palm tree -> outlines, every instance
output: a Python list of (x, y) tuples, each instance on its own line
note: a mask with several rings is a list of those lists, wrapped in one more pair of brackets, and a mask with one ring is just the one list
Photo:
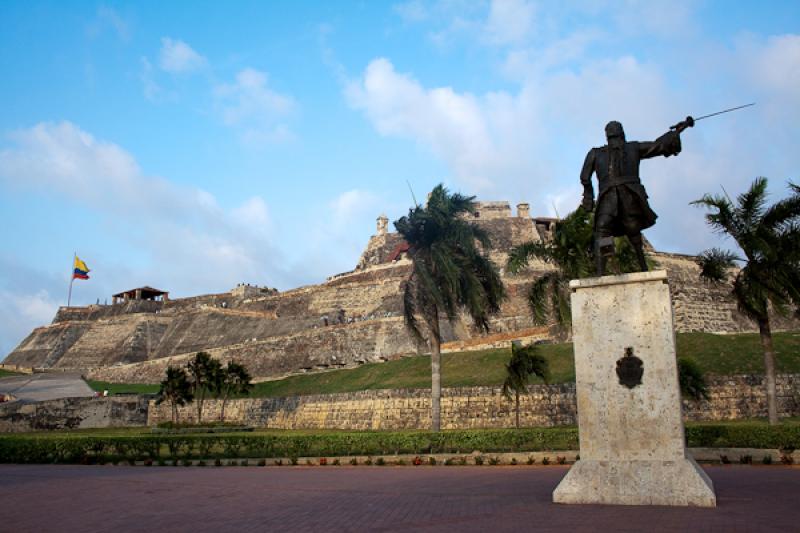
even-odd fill
[(505, 366), (507, 374), (502, 390), (505, 397), (511, 401), (511, 391), (514, 391), (515, 401), (516, 428), (520, 427), (520, 418), (519, 397), (521, 392), (525, 392), (531, 376), (536, 375), (546, 383), (549, 381), (549, 365), (547, 360), (539, 354), (535, 345), (530, 345), (522, 348), (520, 341), (513, 341), (512, 346), (512, 355), (509, 361)]
[[(528, 301), (535, 325), (545, 325), (551, 318), (563, 331), (571, 322), (569, 280), (595, 276), (596, 270), (593, 255), (594, 244), (593, 231), (593, 215), (580, 207), (556, 223), (552, 240), (547, 242), (537, 241), (530, 241), (517, 246), (510, 251), (506, 267), (511, 274), (518, 273), (527, 267), (533, 259), (538, 259), (555, 266), (554, 270), (545, 273), (534, 281), (529, 290)], [(609, 271), (615, 270), (620, 273), (639, 271), (639, 264), (634, 250), (627, 238), (616, 238), (615, 243), (615, 253), (609, 262)]]
[(160, 404), (167, 400), (171, 403), (172, 411), (172, 421), (175, 425), (178, 420), (178, 406), (182, 406), (193, 401), (193, 396), (191, 388), (186, 372), (183, 368), (178, 368), (168, 367), (165, 379), (160, 383), (160, 387), (156, 404)]
[(221, 369), (215, 388), (217, 392), (222, 398), (222, 402), (220, 414), (220, 421), (224, 423), (225, 409), (227, 402), (231, 395), (247, 395), (253, 387), (251, 381), (251, 377), (245, 366), (233, 361), (229, 361), (226, 367)]
[(484, 253), (491, 248), (489, 236), (483, 229), (466, 219), (477, 211), (474, 199), (457, 193), (451, 194), (440, 184), (435, 187), (429, 196), (426, 206), (417, 205), (393, 224), (408, 244), (408, 253), (413, 263), (412, 272), (404, 284), (404, 308), (405, 324), (419, 341), (424, 338), (419, 316), (427, 330), (431, 351), (432, 395), (432, 427), (434, 431), (440, 431), (441, 365), (441, 333), (439, 321), (442, 314), (450, 321), (456, 321), (459, 310), (466, 310), (479, 330), (489, 332), (489, 317), (499, 311), (501, 302), (505, 297), (505, 290), (497, 268)]
[(197, 423), (201, 425), (202, 421), (203, 406), (206, 395), (214, 389), (214, 384), (221, 369), (221, 365), (219, 361), (213, 358), (206, 352), (198, 352), (195, 356), (188, 364), (188, 370), (192, 392), (194, 397), (197, 401)]
[(764, 358), (769, 424), (778, 424), (775, 359), (770, 322), (770, 309), (784, 316), (792, 306), (800, 317), (800, 186), (789, 182), (790, 196), (770, 206), (766, 206), (767, 179), (759, 176), (751, 185), (749, 190), (737, 197), (735, 205), (727, 196), (707, 194), (692, 203), (710, 209), (706, 216), (707, 223), (718, 232), (732, 237), (744, 255), (744, 259), (731, 252), (713, 248), (702, 253), (698, 259), (702, 278), (716, 282), (727, 281), (729, 268), (742, 264), (741, 269), (735, 273), (732, 292), (737, 302), (739, 310), (758, 324)]

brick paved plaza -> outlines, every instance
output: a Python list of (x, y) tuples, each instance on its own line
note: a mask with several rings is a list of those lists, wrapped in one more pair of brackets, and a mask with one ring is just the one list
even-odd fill
[(411, 467), (203, 467), (43, 466), (0, 465), (1, 532), (184, 531), (516, 531), (525, 530), (558, 531), (800, 531), (800, 470), (796, 467), (726, 466), (706, 467), (717, 489), (718, 507), (714, 509), (650, 507), (565, 506), (551, 503), (551, 492), (568, 467)]

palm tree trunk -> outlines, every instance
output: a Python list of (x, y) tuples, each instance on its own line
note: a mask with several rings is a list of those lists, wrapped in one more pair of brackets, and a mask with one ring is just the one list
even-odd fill
[(764, 357), (765, 371), (766, 391), (768, 411), (768, 416), (770, 425), (775, 425), (779, 423), (777, 408), (776, 380), (775, 357), (770, 326), (768, 317), (758, 320), (759, 330)]
[(441, 408), (440, 404), (441, 394), (441, 343), (440, 332), (437, 313), (435, 317), (431, 322), (431, 372), (432, 380), (431, 395), (432, 417), (432, 431), (439, 432), (441, 428), (441, 424), (440, 420), (441, 414)]
[(198, 425), (202, 423), (202, 415), (204, 396), (204, 392), (201, 392), (198, 399), (197, 406), (198, 415), (197, 422)]
[(515, 391), (516, 413), (516, 428), (519, 429), (520, 425), (520, 408), (519, 395), (519, 391)]

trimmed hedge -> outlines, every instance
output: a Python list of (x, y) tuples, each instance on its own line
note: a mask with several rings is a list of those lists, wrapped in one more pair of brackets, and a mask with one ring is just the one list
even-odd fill
[(724, 447), (793, 450), (800, 448), (800, 424), (792, 422), (786, 422), (775, 426), (770, 426), (764, 423), (736, 423), (694, 424), (686, 427), (687, 442), (689, 447)]
[(440, 433), (426, 432), (367, 432), (300, 434), (156, 435), (124, 436), (36, 435), (0, 436), (0, 463), (88, 463), (168, 458), (214, 458), (331, 456), (437, 453), (469, 453), (475, 450), (488, 451), (528, 451), (578, 449), (578, 434), (576, 428), (543, 428), (539, 429), (450, 431)]
[[(573, 427), (523, 429), (447, 431), (439, 433), (427, 432), (359, 432), (303, 434), (243, 434), (107, 436), (84, 436), (73, 434), (39, 436), (35, 435), (9, 435), (0, 437), (0, 463), (94, 463), (158, 459), (303, 457), (406, 454), (467, 453), (477, 450), (486, 453), (561, 450), (578, 450), (578, 429)], [(732, 447), (792, 449), (800, 448), (800, 424), (790, 423), (772, 427), (762, 423), (733, 423), (729, 424), (694, 424), (686, 428), (688, 446), (693, 447)]]

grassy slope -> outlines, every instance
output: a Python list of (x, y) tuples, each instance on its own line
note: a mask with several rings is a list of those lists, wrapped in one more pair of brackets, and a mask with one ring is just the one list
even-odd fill
[(110, 394), (122, 394), (126, 393), (145, 394), (157, 394), (161, 386), (157, 384), (122, 384), (91, 380), (86, 380), (87, 384), (95, 391), (101, 391), (108, 390)]
[[(252, 396), (271, 397), (393, 388), (426, 388), (430, 386), (430, 357), (418, 356), (384, 363), (366, 364), (358, 368), (295, 376), (280, 380), (256, 384)], [(716, 335), (705, 333), (681, 333), (676, 336), (679, 357), (691, 356), (705, 373), (725, 375), (743, 373), (763, 373), (763, 359), (758, 334)], [(443, 354), (443, 387), (490, 385), (501, 385), (505, 376), (504, 365), (510, 357), (510, 348)], [(553, 384), (574, 381), (572, 344), (541, 345), (540, 352), (549, 360)], [(800, 373), (800, 332), (775, 333), (774, 338), (779, 373)], [(94, 390), (108, 389), (111, 393), (130, 392), (156, 393), (159, 385), (111, 384), (89, 381)]]

